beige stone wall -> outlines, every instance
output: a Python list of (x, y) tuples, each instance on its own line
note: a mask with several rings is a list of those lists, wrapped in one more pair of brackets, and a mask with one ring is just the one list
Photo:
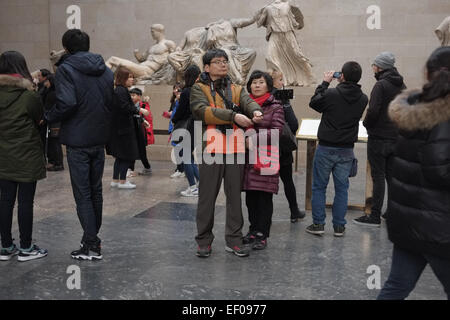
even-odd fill
[(16, 50), (22, 53), (26, 58), (30, 72), (39, 68), (49, 68), (50, 65), (48, 61), (50, 32), (49, 0), (0, 0), (0, 52), (11, 50)]
[[(61, 37), (67, 28), (66, 23), (68, 15), (65, 10), (69, 5), (76, 4), (81, 8), (81, 27), (91, 35), (92, 51), (100, 53), (106, 58), (112, 55), (133, 59), (133, 48), (144, 49), (151, 45), (149, 30), (151, 23), (161, 23), (165, 25), (167, 37), (179, 43), (185, 30), (212, 22), (221, 18), (250, 17), (256, 9), (268, 4), (270, 0), (253, 0), (249, 1), (233, 0), (193, 0), (189, 1), (173, 0), (81, 0), (0, 0), (0, 51), (15, 49), (22, 51), (26, 56), (32, 69), (48, 66), (47, 56), (50, 49), (60, 49)], [(368, 92), (374, 81), (370, 72), (370, 65), (374, 56), (381, 51), (390, 50), (397, 55), (399, 69), (405, 76), (410, 87), (422, 84), (422, 68), (427, 56), (439, 43), (433, 31), (445, 17), (450, 14), (450, 1), (446, 0), (303, 0), (298, 2), (305, 16), (305, 28), (296, 34), (305, 53), (313, 61), (315, 75), (320, 79), (324, 69), (339, 68), (346, 61), (352, 59), (360, 61), (364, 69), (363, 87)], [(254, 67), (264, 69), (265, 39), (265, 29), (251, 26), (238, 31), (238, 38), (242, 45), (255, 48), (258, 53)], [(369, 5), (378, 5), (381, 10), (381, 30), (368, 30), (366, 23), (368, 16), (366, 10)]]
[[(61, 49), (61, 36), (66, 31), (67, 7), (76, 3), (81, 9), (81, 27), (91, 36), (91, 51), (102, 54), (106, 59), (113, 55), (133, 60), (133, 48), (145, 49), (152, 44), (149, 32), (151, 24), (160, 23), (165, 25), (167, 38), (179, 43), (185, 30), (203, 25), (221, 18), (236, 18), (249, 17), (258, 9), (268, 4), (271, 0), (192, 0), (188, 1), (174, 0), (16, 0), (0, 0), (0, 51), (19, 50), (26, 56), (31, 70), (50, 66), (47, 57), (51, 49)], [(382, 51), (392, 51), (397, 57), (397, 67), (405, 77), (408, 87), (417, 87), (423, 83), (423, 67), (430, 52), (440, 44), (433, 31), (450, 12), (450, 0), (297, 0), (305, 17), (305, 28), (296, 34), (305, 54), (311, 59), (316, 77), (320, 82), (324, 70), (340, 68), (345, 61), (354, 60), (360, 62), (363, 68), (362, 87), (368, 95), (375, 81), (370, 66), (375, 56)], [(254, 68), (265, 69), (264, 57), (266, 48), (265, 29), (253, 26), (238, 30), (238, 38), (242, 46), (255, 48), (257, 52)], [(155, 116), (155, 128), (160, 129), (167, 128), (167, 121), (159, 115), (167, 108), (171, 90), (167, 85), (148, 89), (147, 93), (152, 95), (152, 106)], [(295, 111), (299, 118), (320, 116), (306, 107), (313, 89), (296, 89)], [(369, 16), (366, 11), (370, 5), (378, 5), (381, 10), (381, 30), (369, 30), (365, 24)], [(158, 144), (163, 145), (167, 137), (157, 137)]]

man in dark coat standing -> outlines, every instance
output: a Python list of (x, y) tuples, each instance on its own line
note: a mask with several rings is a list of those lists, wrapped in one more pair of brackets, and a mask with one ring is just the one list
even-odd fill
[(347, 211), (348, 199), (349, 177), (354, 157), (353, 148), (358, 138), (359, 121), (368, 103), (368, 98), (362, 91), (358, 83), (361, 78), (362, 72), (361, 66), (357, 62), (351, 61), (344, 64), (338, 79), (339, 83), (336, 88), (328, 88), (335, 75), (335, 71), (325, 72), (322, 84), (318, 86), (310, 102), (310, 107), (322, 114), (318, 132), (319, 145), (314, 156), (313, 169), (312, 206), (313, 224), (307, 227), (306, 232), (318, 235), (324, 234), (326, 191), (330, 174), (333, 174), (335, 193), (332, 212), (333, 220), (334, 236), (344, 236), (346, 222), (345, 217)]
[(71, 182), (79, 219), (84, 232), (80, 249), (72, 252), (72, 258), (85, 260), (102, 259), (100, 239), (97, 235), (101, 227), (103, 202), (102, 191), (102, 179), (105, 159), (104, 148), (109, 139), (113, 90), (113, 72), (107, 68), (101, 55), (89, 53), (90, 42), (87, 34), (77, 29), (67, 30), (62, 39), (62, 44), (67, 53), (58, 63), (58, 68), (56, 72), (56, 106), (44, 116), (49, 123), (61, 121), (60, 140), (67, 148), (67, 159), (70, 171)]
[(357, 224), (379, 227), (381, 224), (381, 210), (383, 205), (385, 190), (385, 179), (389, 185), (389, 180), (392, 175), (389, 164), (389, 160), (392, 156), (398, 134), (398, 130), (396, 126), (388, 117), (388, 107), (390, 103), (406, 86), (404, 85), (403, 78), (394, 66), (395, 62), (395, 56), (389, 52), (383, 52), (375, 58), (372, 67), (377, 81), (372, 90), (368, 109), (363, 123), (367, 130), (368, 134), (367, 155), (371, 170), (373, 185), (373, 203), (370, 216), (365, 215), (353, 220)]

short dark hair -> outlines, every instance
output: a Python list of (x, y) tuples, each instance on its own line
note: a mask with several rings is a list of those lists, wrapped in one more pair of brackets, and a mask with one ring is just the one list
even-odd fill
[(247, 89), (248, 93), (251, 93), (251, 85), (253, 81), (253, 80), (257, 79), (264, 78), (267, 85), (268, 91), (269, 93), (272, 92), (273, 88), (273, 80), (271, 76), (266, 72), (260, 71), (261, 70), (256, 70), (254, 71), (253, 71), (247, 83)]
[(70, 29), (65, 32), (62, 38), (62, 44), (65, 49), (71, 54), (81, 51), (89, 51), (90, 47), (90, 39), (88, 34), (78, 29)]
[(49, 73), (46, 77), (46, 80), (50, 82), (51, 88), (54, 88), (55, 86), (55, 77), (54, 75), (50, 73), (50, 75)]
[(23, 77), (31, 81), (32, 81), (32, 77), (27, 66), (26, 61), (24, 57), (20, 52), (16, 51), (4, 51), (0, 56), (0, 74), (19, 74)]
[(226, 59), (228, 61), (229, 59), (227, 54), (224, 50), (220, 49), (210, 49), (204, 54), (202, 59), (204, 67), (206, 65), (210, 65), (211, 61), (213, 58), (222, 57)]
[(142, 96), (142, 94), (143, 94), (141, 89), (137, 88), (133, 88), (128, 92), (131, 94), (136, 94), (140, 96)]
[(344, 64), (342, 68), (342, 72), (345, 80), (346, 81), (357, 83), (360, 81), (362, 74), (362, 69), (359, 63), (354, 61), (349, 61)]
[(184, 87), (186, 88), (191, 87), (194, 85), (198, 77), (201, 73), (201, 72), (200, 68), (196, 65), (190, 65), (186, 70), (184, 74), (184, 79), (185, 83)]
[(130, 70), (123, 66), (119, 66), (115, 73), (115, 85), (118, 86), (118, 85), (125, 86), (127, 81), (129, 77), (132, 73)]
[(42, 77), (46, 77), (50, 75), (52, 73), (47, 69), (40, 69), (40, 70)]

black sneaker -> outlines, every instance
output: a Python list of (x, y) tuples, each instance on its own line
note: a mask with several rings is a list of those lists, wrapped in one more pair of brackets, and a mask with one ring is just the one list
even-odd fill
[(83, 243), (82, 245), (81, 243), (80, 249), (72, 252), (70, 256), (74, 259), (81, 260), (91, 260), (89, 261), (96, 260), (100, 260), (103, 258), (101, 252), (101, 245), (93, 245), (89, 246), (89, 245)]
[(370, 226), (376, 227), (380, 227), (381, 223), (381, 219), (379, 218), (375, 218), (371, 215), (365, 216), (367, 215), (365, 215), (360, 217), (352, 220), (356, 224)]
[(22, 249), (22, 248), (19, 250), (18, 259), (19, 262), (23, 262), (32, 260), (42, 258), (48, 255), (48, 251), (46, 249), (42, 249), (38, 247), (38, 246), (34, 244), (31, 248), (27, 249)]
[(196, 254), (198, 257), (205, 258), (209, 257), (212, 251), (211, 246), (209, 245), (204, 247), (198, 246), (197, 252)]
[(228, 252), (233, 253), (238, 256), (241, 257), (245, 257), (249, 256), (249, 252), (248, 248), (236, 246), (231, 247), (227, 246), (226, 245), (225, 250)]
[(260, 233), (257, 233), (256, 236), (255, 242), (253, 243), (252, 248), (254, 250), (262, 250), (266, 248), (267, 244), (267, 238), (262, 235), (264, 234)]
[(301, 220), (305, 218), (306, 214), (304, 211), (300, 211), (298, 207), (291, 211), (291, 215), (290, 220), (291, 218), (291, 223), (295, 223), (299, 220)]
[(341, 225), (335, 225), (334, 227), (333, 225), (334, 231), (334, 236), (338, 237), (342, 237), (344, 235), (345, 231), (345, 227)]
[(306, 232), (317, 235), (322, 235), (324, 232), (324, 224), (312, 224), (306, 228)]
[(19, 250), (15, 244), (8, 248), (2, 248), (0, 251), (0, 261), (8, 261), (13, 257), (19, 254)]
[(254, 231), (249, 231), (246, 236), (243, 237), (243, 244), (252, 244), (254, 243), (256, 238), (255, 233)]

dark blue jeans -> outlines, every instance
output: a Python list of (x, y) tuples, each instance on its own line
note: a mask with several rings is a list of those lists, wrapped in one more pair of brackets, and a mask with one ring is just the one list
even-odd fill
[(190, 187), (196, 184), (196, 180), (198, 183), (199, 179), (199, 170), (197, 164), (195, 164), (194, 158), (192, 154), (191, 157), (191, 161), (188, 163), (184, 163), (184, 171)]
[(96, 245), (101, 242), (97, 235), (100, 229), (102, 221), (102, 207), (103, 203), (102, 190), (102, 179), (105, 159), (104, 146), (97, 146), (86, 148), (77, 148), (67, 147), (67, 159), (69, 167), (72, 187), (77, 209), (78, 217), (84, 232), (82, 239), (82, 243), (89, 245)]
[(23, 249), (27, 249), (31, 247), (32, 240), (33, 218), (33, 205), (37, 182), (31, 182), (27, 183), (23, 182), (17, 182), (5, 180), (0, 180), (0, 222), (1, 242), (3, 249), (12, 246), (13, 242), (11, 232), (13, 217), (13, 211), (17, 196), (18, 202), (18, 219), (20, 238), (20, 247)]
[(325, 214), (326, 200), (326, 191), (329, 180), (330, 174), (332, 174), (335, 188), (335, 195), (332, 209), (333, 221), (334, 226), (342, 226), (346, 224), (345, 216), (347, 211), (348, 199), (349, 175), (354, 157), (353, 148), (340, 148), (326, 147), (319, 145), (316, 150), (313, 163), (312, 207), (313, 222), (316, 224), (325, 224), (326, 212)]
[(377, 299), (380, 300), (402, 300), (406, 298), (414, 288), (425, 267), (429, 263), (431, 268), (443, 286), (449, 300), (450, 300), (450, 260), (446, 260), (442, 258), (427, 254), (420, 254), (407, 251), (400, 248), (394, 245), (391, 269), (389, 276)]

